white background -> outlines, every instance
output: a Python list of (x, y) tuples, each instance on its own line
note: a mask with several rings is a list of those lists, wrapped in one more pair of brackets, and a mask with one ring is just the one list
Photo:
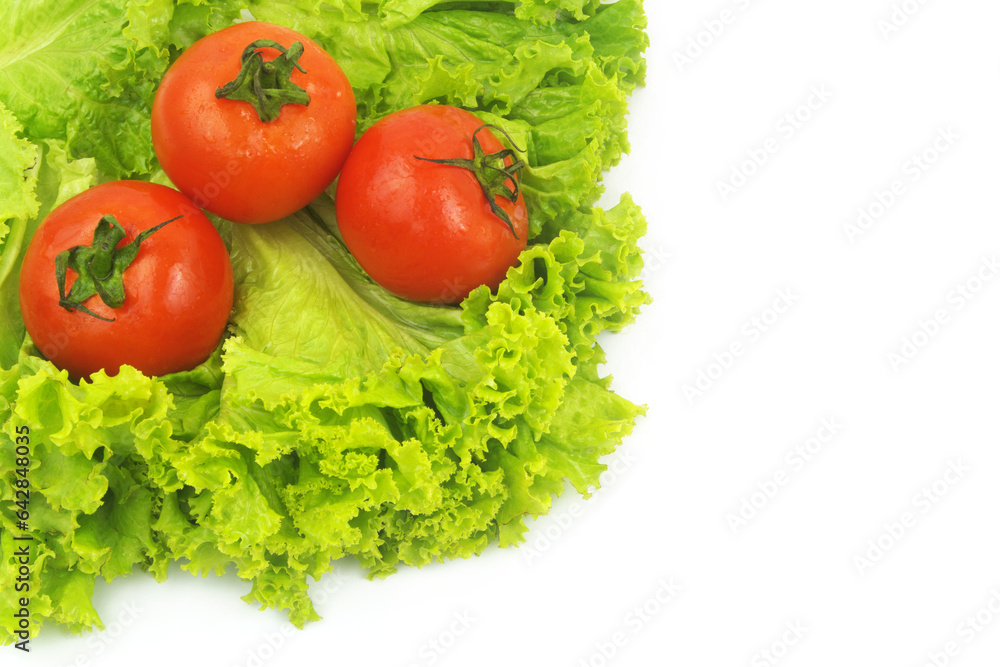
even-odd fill
[[(526, 549), (490, 550), (480, 558), (404, 572), (373, 583), (351, 568), (314, 587), (323, 621), (294, 632), (279, 612), (255, 610), (238, 599), (250, 586), (232, 577), (199, 579), (178, 571), (162, 586), (142, 575), (99, 588), (95, 603), (110, 629), (81, 639), (50, 632), (33, 642), (30, 657), (5, 647), (4, 664), (71, 665), (196, 664), (216, 667), (302, 665), (448, 666), (851, 665), (989, 665), (1000, 657), (1000, 457), (997, 422), (1000, 319), (1000, 284), (985, 261), (1000, 256), (997, 198), (1000, 101), (1000, 6), (994, 0), (647, 1), (651, 39), (648, 84), (632, 101), (632, 155), (608, 175), (608, 203), (630, 190), (648, 215), (646, 284), (655, 301), (628, 332), (605, 339), (617, 391), (650, 409), (614, 460), (619, 471), (590, 502), (568, 495), (531, 528)], [(914, 13), (888, 34), (894, 5)], [(875, 212), (866, 230), (857, 225), (859, 207)], [(783, 292), (793, 304), (782, 313), (769, 310)], [(811, 444), (815, 454), (806, 462), (795, 450)], [(739, 184), (724, 200), (719, 183)], [(736, 342), (743, 353), (730, 359), (724, 353)]]

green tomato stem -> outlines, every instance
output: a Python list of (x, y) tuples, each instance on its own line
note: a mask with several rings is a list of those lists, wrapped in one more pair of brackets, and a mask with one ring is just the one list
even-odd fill
[[(183, 216), (178, 216), (140, 233), (131, 243), (118, 248), (118, 244), (125, 238), (126, 232), (114, 216), (106, 215), (100, 219), (95, 229), (92, 246), (76, 246), (58, 254), (55, 259), (56, 280), (59, 292), (59, 305), (70, 312), (77, 311), (107, 322), (115, 321), (98, 315), (82, 304), (96, 293), (109, 308), (118, 309), (124, 304), (125, 294), (123, 274), (136, 258), (141, 244), (159, 229)], [(72, 269), (78, 276), (67, 294), (65, 287), (68, 268)]]
[[(297, 62), (304, 52), (302, 42), (295, 42), (288, 50), (273, 40), (261, 39), (253, 42), (246, 47), (241, 56), (241, 70), (235, 79), (216, 90), (216, 98), (247, 102), (253, 106), (262, 122), (272, 122), (278, 118), (285, 104), (309, 105), (310, 97), (306, 90), (291, 81), (290, 77), (293, 69), (307, 73)], [(273, 48), (282, 54), (271, 61), (264, 62), (261, 48)]]
[[(461, 167), (473, 173), (494, 214), (507, 224), (515, 239), (519, 239), (509, 215), (496, 203), (496, 197), (501, 197), (513, 203), (517, 202), (520, 192), (520, 171), (526, 166), (526, 162), (517, 154), (525, 152), (516, 146), (508, 133), (496, 125), (484, 124), (473, 133), (472, 140), (474, 155), (473, 159), (434, 159), (417, 156), (413, 158), (438, 164)], [(504, 135), (513, 148), (486, 154), (478, 138), (478, 134), (485, 129), (497, 130)], [(506, 158), (518, 158), (511, 165), (505, 165)], [(508, 181), (514, 184), (510, 187)]]

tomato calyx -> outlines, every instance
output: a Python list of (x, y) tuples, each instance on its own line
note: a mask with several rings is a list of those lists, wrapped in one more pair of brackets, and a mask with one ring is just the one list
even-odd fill
[[(103, 321), (112, 322), (114, 318), (106, 318), (98, 315), (82, 304), (96, 293), (109, 308), (116, 309), (121, 307), (125, 300), (123, 274), (136, 258), (141, 244), (151, 235), (168, 224), (182, 217), (178, 216), (142, 232), (130, 243), (118, 249), (118, 243), (125, 238), (126, 232), (114, 216), (106, 215), (99, 220), (95, 230), (92, 246), (76, 246), (58, 254), (55, 259), (56, 278), (60, 296), (59, 305), (68, 311), (79, 311)], [(67, 269), (72, 269), (78, 276), (68, 293), (65, 288)]]
[[(515, 239), (519, 239), (509, 215), (497, 204), (496, 197), (501, 197), (515, 204), (520, 194), (520, 173), (527, 163), (517, 154), (525, 151), (517, 147), (510, 135), (503, 129), (493, 124), (484, 124), (473, 133), (472, 140), (474, 155), (472, 159), (455, 158), (451, 159), (436, 159), (414, 156), (416, 159), (444, 165), (461, 167), (473, 173), (493, 213), (508, 225)], [(507, 148), (487, 155), (478, 138), (478, 134), (485, 129), (496, 130), (503, 134), (513, 148)], [(517, 158), (509, 165), (505, 164), (508, 158)], [(509, 180), (514, 186), (508, 185)]]
[[(297, 61), (305, 51), (302, 42), (295, 42), (287, 49), (273, 40), (261, 39), (248, 44), (241, 56), (241, 69), (236, 78), (216, 90), (216, 98), (247, 102), (253, 106), (262, 122), (267, 123), (278, 118), (285, 104), (309, 105), (310, 97), (307, 91), (290, 80), (293, 68), (306, 73)], [(270, 48), (279, 51), (281, 55), (270, 61), (264, 61), (261, 48)]]

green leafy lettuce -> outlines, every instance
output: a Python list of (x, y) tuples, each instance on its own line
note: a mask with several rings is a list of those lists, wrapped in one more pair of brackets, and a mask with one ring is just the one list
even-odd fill
[[(598, 338), (627, 326), (648, 299), (639, 280), (644, 217), (628, 195), (608, 211), (596, 207), (602, 174), (626, 152), (626, 98), (644, 79), (645, 18), (640, 0), (537, 0), (522, 2), (442, 2), (438, 0), (261, 0), (248, 6), (254, 17), (290, 26), (316, 39), (338, 59), (356, 91), (361, 129), (390, 112), (418, 103), (458, 104), (505, 128), (528, 153), (523, 185), (532, 222), (530, 244), (496, 293), (479, 287), (457, 308), (420, 305), (398, 299), (371, 282), (342, 245), (328, 194), (283, 221), (261, 226), (222, 225), (230, 245), (238, 294), (229, 333), (212, 358), (191, 371), (152, 379), (126, 366), (112, 378), (101, 372), (76, 384), (44, 358), (26, 335), (16, 309), (17, 268), (32, 232), (52, 207), (98, 181), (130, 174), (162, 181), (148, 138), (148, 111), (158, 78), (182, 47), (237, 18), (246, 3), (155, 0), (60, 2), (41, 0), (0, 9), (0, 25), (18, 38), (0, 49), (0, 220), (0, 472), (0, 588), (12, 591), (14, 535), (31, 534), (32, 635), (46, 620), (80, 632), (102, 624), (91, 602), (95, 585), (142, 569), (162, 580), (173, 562), (196, 574), (231, 572), (253, 584), (246, 601), (286, 610), (296, 626), (315, 619), (307, 584), (350, 555), (374, 576), (390, 575), (397, 567), (476, 555), (490, 544), (515, 545), (523, 540), (527, 518), (543, 515), (568, 483), (586, 497), (598, 484), (602, 458), (616, 448), (643, 410), (611, 391)], [(26, 425), (30, 430), (30, 526), (17, 526), (15, 438)], [(0, 637), (13, 638), (13, 595), (0, 598)]]
[(117, 178), (150, 172), (155, 163), (150, 134), (150, 111), (153, 93), (169, 62), (170, 55), (208, 33), (232, 22), (248, 2), (228, 1), (208, 3), (198, 0), (82, 0), (71, 2), (53, 0), (32, 0), (0, 4), (0, 28), (7, 37), (0, 49), (0, 99), (24, 126), (26, 137), (35, 142), (51, 139), (64, 140), (70, 158), (93, 157), (104, 174)]

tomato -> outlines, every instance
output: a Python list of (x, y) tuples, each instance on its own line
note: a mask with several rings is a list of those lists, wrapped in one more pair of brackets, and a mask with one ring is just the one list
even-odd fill
[[(235, 25), (202, 38), (185, 51), (168, 70), (157, 91), (152, 108), (152, 135), (155, 152), (166, 174), (179, 189), (208, 211), (238, 223), (262, 223), (280, 219), (305, 206), (335, 180), (355, 139), (357, 109), (351, 86), (334, 59), (312, 40), (290, 29), (262, 22), (248, 22)], [(280, 88), (281, 95), (294, 100), (284, 104), (272, 98), (266, 111), (277, 117), (264, 121), (253, 103), (239, 98), (251, 94), (254, 67), (261, 67), (262, 89)], [(249, 62), (243, 89), (230, 94), (239, 99), (217, 96), (217, 91), (236, 79), (242, 73), (244, 54)], [(272, 46), (267, 41), (288, 50), (289, 58)], [(294, 58), (295, 44), (301, 45), (302, 55)]]
[[(19, 291), (21, 313), (29, 336), (43, 355), (77, 379), (103, 369), (112, 376), (126, 363), (151, 376), (191, 369), (209, 357), (224, 334), (233, 299), (233, 274), (226, 245), (204, 213), (180, 192), (161, 185), (136, 181), (118, 181), (95, 186), (60, 205), (48, 215), (30, 241), (21, 269)], [(74, 248), (93, 246), (96, 234), (115, 233), (106, 216), (113, 216), (125, 236), (114, 246), (121, 265), (131, 244), (143, 233), (167, 222), (138, 243), (138, 252), (120, 275), (123, 303), (117, 309), (107, 305), (98, 293), (79, 301), (79, 308), (60, 306), (61, 296), (72, 302), (73, 287), (81, 276), (69, 265), (61, 292), (56, 264)], [(100, 279), (105, 271), (94, 269)]]
[[(417, 302), (458, 303), (473, 289), (484, 284), (495, 290), (526, 245), (529, 219), (516, 175), (499, 175), (498, 168), (516, 171), (512, 150), (506, 149), (487, 126), (473, 114), (453, 106), (425, 105), (392, 113), (370, 127), (357, 142), (342, 170), (336, 193), (337, 223), (346, 246), (373, 280), (395, 294)], [(493, 167), (485, 166), (486, 179), (494, 178), (501, 187), (488, 197), (472, 169), (428, 160), (471, 160), (476, 156), (475, 143), (481, 144), (480, 164), (485, 158)]]

